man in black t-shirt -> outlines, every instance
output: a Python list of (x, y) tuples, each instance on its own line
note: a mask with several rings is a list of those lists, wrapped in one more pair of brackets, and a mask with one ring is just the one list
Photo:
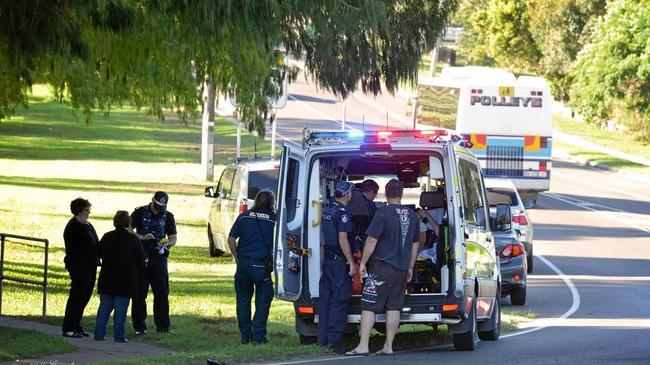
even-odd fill
[(369, 337), (375, 321), (375, 314), (386, 312), (386, 338), (383, 348), (377, 354), (388, 355), (393, 353), (392, 345), (400, 320), (400, 312), (403, 307), (406, 284), (411, 280), (420, 240), (418, 220), (415, 213), (409, 208), (401, 204), (401, 200), (403, 193), (403, 186), (398, 180), (392, 179), (386, 184), (385, 193), (388, 204), (378, 209), (366, 232), (367, 236), (360, 265), (360, 272), (366, 276), (362, 292), (361, 301), (362, 313), (359, 345), (354, 349), (346, 353), (346, 355), (367, 354)]
[(146, 299), (150, 285), (154, 296), (154, 321), (157, 332), (169, 332), (170, 323), (169, 314), (169, 282), (167, 260), (169, 253), (169, 248), (175, 245), (177, 240), (177, 234), (174, 216), (171, 212), (167, 211), (168, 195), (164, 192), (160, 191), (155, 193), (150, 204), (135, 209), (131, 216), (130, 229), (140, 241), (147, 260), (146, 269), (138, 269), (137, 275), (138, 279), (136, 294), (132, 301), (132, 322), (137, 335), (146, 334), (147, 327), (146, 322), (147, 312)]

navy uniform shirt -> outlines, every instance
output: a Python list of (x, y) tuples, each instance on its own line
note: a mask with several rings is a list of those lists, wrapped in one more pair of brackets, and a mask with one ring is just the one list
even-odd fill
[(229, 236), (239, 240), (236, 250), (238, 256), (242, 256), (263, 259), (272, 257), (273, 233), (276, 220), (276, 214), (272, 211), (268, 209), (260, 209), (256, 210), (249, 210), (239, 215), (229, 232)]
[(344, 205), (336, 201), (323, 209), (322, 218), (322, 231), (324, 239), (325, 250), (333, 254), (342, 254), (339, 243), (338, 233), (342, 232), (353, 233), (353, 228), (350, 216), (347, 212)]
[(131, 216), (131, 225), (139, 235), (145, 235), (151, 232), (156, 239), (152, 240), (141, 241), (146, 255), (156, 253), (157, 242), (166, 236), (168, 237), (177, 234), (176, 225), (174, 216), (170, 211), (158, 212), (158, 214), (154, 214), (149, 205), (147, 205), (135, 209)]

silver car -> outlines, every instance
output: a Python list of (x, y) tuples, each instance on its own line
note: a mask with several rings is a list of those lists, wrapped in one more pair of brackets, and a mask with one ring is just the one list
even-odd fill
[(533, 225), (528, 215), (523, 202), (515, 186), (512, 181), (505, 179), (490, 179), (484, 179), (488, 196), (488, 200), (491, 205), (498, 204), (506, 204), (510, 205), (512, 217), (513, 228), (519, 232), (519, 240), (525, 247), (528, 268), (526, 272), (531, 273), (533, 269)]
[(216, 187), (210, 186), (206, 187), (204, 196), (214, 199), (211, 205), (209, 213), (207, 230), (210, 253), (211, 257), (218, 257), (228, 251), (227, 236), (238, 215), (252, 207), (256, 195), (260, 190), (267, 189), (276, 193), (279, 168), (279, 160), (251, 160), (234, 163), (225, 167), (219, 179)]

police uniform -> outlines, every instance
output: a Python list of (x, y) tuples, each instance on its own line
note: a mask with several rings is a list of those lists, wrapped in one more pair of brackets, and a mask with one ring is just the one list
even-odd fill
[[(237, 267), (235, 275), (236, 311), (242, 343), (247, 343), (251, 340), (255, 343), (266, 343), (266, 328), (271, 302), (273, 298), (273, 289), (271, 277), (271, 268), (273, 233), (277, 214), (268, 209), (247, 210), (238, 216), (230, 231), (229, 236), (238, 240), (236, 251), (237, 255)], [(255, 313), (251, 323), (251, 301), (255, 290)]]
[[(153, 234), (156, 239), (148, 240), (140, 240), (144, 252), (148, 260), (145, 268), (138, 268), (137, 273), (138, 280), (136, 294), (132, 301), (132, 309), (131, 313), (134, 330), (139, 333), (145, 333), (147, 328), (146, 322), (147, 312), (146, 300), (150, 285), (152, 290), (154, 298), (153, 308), (154, 312), (154, 323), (158, 332), (168, 332), (170, 327), (169, 308), (169, 280), (167, 259), (170, 251), (165, 247), (160, 246), (159, 241), (168, 236), (175, 235), (177, 231), (174, 217), (172, 213), (161, 207), (156, 215), (152, 210), (149, 204), (138, 208), (131, 215), (131, 225), (139, 235)], [(160, 198), (166, 205), (168, 198), (166, 193), (157, 192), (153, 199)]]
[[(353, 229), (351, 219), (344, 205), (336, 201), (323, 209), (322, 216), (322, 232), (324, 243), (324, 259), (322, 263), (321, 274), (319, 285), (319, 298), (318, 313), (319, 317), (318, 330), (318, 343), (323, 346), (329, 345), (333, 347), (340, 346), (343, 333), (347, 323), (348, 303), (352, 293), (352, 282), (347, 261), (340, 246), (338, 234), (342, 232), (352, 233)], [(351, 190), (351, 184), (344, 182), (337, 184), (336, 190), (345, 194)]]

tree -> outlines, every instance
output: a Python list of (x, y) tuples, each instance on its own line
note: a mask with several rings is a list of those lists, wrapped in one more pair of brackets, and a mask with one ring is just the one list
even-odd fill
[(608, 3), (607, 14), (596, 26), (591, 42), (578, 56), (578, 60), (571, 74), (574, 82), (570, 89), (571, 103), (587, 120), (601, 125), (612, 119), (628, 127), (639, 139), (650, 140), (650, 42), (650, 0), (615, 0)]
[(269, 110), (265, 99), (274, 89), (269, 87), (272, 67), (277, 63), (277, 48), (283, 46), (296, 57), (304, 57), (306, 70), (321, 86), (343, 97), (360, 86), (364, 92), (379, 93), (384, 85), (388, 91), (394, 91), (401, 80), (415, 82), (418, 63), (423, 53), (432, 49), (447, 19), (456, 6), (455, 0), (386, 0), (369, 2), (358, 0), (285, 0), (258, 1), (252, 0), (24, 0), (0, 4), (0, 113), (10, 115), (17, 104), (25, 104), (29, 86), (34, 82), (50, 83), (59, 94), (85, 113), (88, 121), (92, 107), (108, 110), (114, 105), (129, 103), (162, 117), (164, 109), (174, 109), (184, 119), (196, 112), (199, 101), (197, 86), (208, 75), (219, 92), (230, 94), (236, 90), (240, 116), (244, 116), (250, 129), (264, 130), (262, 115)]

